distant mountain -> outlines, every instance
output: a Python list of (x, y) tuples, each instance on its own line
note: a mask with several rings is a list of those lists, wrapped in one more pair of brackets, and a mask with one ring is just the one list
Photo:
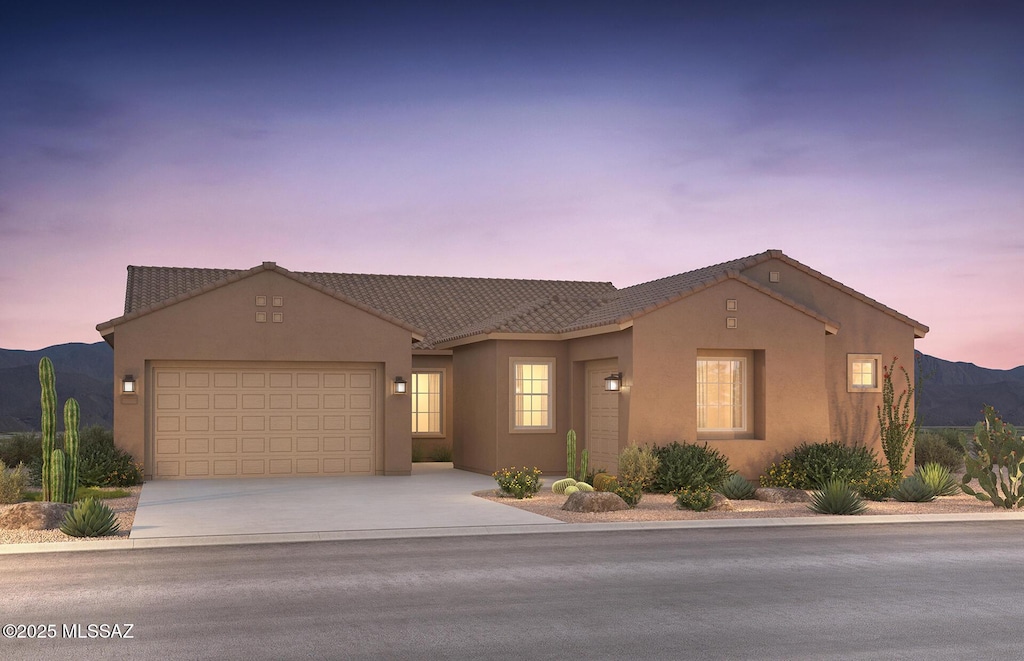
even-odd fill
[(1017, 426), (1024, 426), (1024, 365), (1009, 370), (987, 369), (970, 363), (946, 361), (919, 353), (921, 370), (923, 380), (921, 396), (918, 405), (923, 426), (972, 426), (982, 419), (983, 405), (991, 405), (998, 411), (1003, 419)]
[(63, 429), (63, 406), (67, 398), (74, 397), (80, 404), (82, 427), (97, 424), (110, 428), (113, 423), (113, 350), (104, 342), (92, 344), (70, 343), (33, 351), (0, 349), (0, 431), (37, 431), (40, 427), (41, 408), (39, 399), (38, 362), (45, 355), (54, 363), (58, 403), (58, 429)]

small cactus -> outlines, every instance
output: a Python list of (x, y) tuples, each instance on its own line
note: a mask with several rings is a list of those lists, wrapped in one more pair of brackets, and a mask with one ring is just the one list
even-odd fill
[(567, 496), (571, 495), (580, 491), (580, 489), (575, 485), (570, 485), (566, 487), (563, 493)]
[(576, 434), (574, 430), (570, 429), (567, 435), (566, 445), (567, 461), (566, 475), (570, 478), (576, 478)]
[(80, 412), (78, 403), (74, 398), (70, 398), (65, 402), (64, 417), (65, 425), (64, 448), (64, 490), (59, 496), (62, 503), (73, 503), (77, 493), (78, 481), (79, 435)]
[(585, 482), (577, 482), (575, 485), (578, 491), (583, 492), (593, 492), (595, 491), (594, 487), (589, 484)]
[(581, 454), (580, 467), (578, 475), (581, 481), (586, 479), (587, 477), (589, 453), (589, 449), (584, 449)]
[(573, 485), (577, 484), (576, 480), (570, 477), (568, 477), (554, 482), (551, 488), (553, 493), (558, 494), (564, 494), (566, 488)]

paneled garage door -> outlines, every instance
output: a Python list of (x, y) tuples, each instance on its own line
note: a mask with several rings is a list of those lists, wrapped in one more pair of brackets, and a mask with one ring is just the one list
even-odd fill
[(151, 458), (154, 478), (210, 478), (291, 475), (374, 475), (378, 459), (375, 369), (349, 366), (284, 367), (255, 363), (215, 364), (199, 363), (153, 366), (153, 405)]

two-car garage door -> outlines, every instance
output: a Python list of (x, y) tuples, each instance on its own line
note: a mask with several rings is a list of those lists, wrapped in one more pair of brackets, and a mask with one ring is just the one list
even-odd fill
[(381, 444), (377, 442), (377, 380), (375, 366), (237, 363), (154, 364), (151, 377), (153, 410), (150, 455), (155, 479), (292, 475), (373, 475), (381, 463)]

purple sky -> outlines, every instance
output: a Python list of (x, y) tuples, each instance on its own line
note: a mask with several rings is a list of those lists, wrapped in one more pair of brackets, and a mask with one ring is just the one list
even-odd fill
[(937, 357), (1005, 369), (1024, 362), (1024, 3), (1005, 2), (763, 3), (747, 2), (495, 3), (365, 3), (363, 10), (344, 3), (222, 3), (218, 13), (185, 4), (124, 3), (119, 9), (46, 7), (0, 14), (0, 348), (33, 349), (68, 341), (97, 342), (96, 324), (122, 314), (126, 264), (247, 268), (271, 260), (290, 270), (600, 280), (625, 286), (774, 248), (932, 327), (918, 348)]

